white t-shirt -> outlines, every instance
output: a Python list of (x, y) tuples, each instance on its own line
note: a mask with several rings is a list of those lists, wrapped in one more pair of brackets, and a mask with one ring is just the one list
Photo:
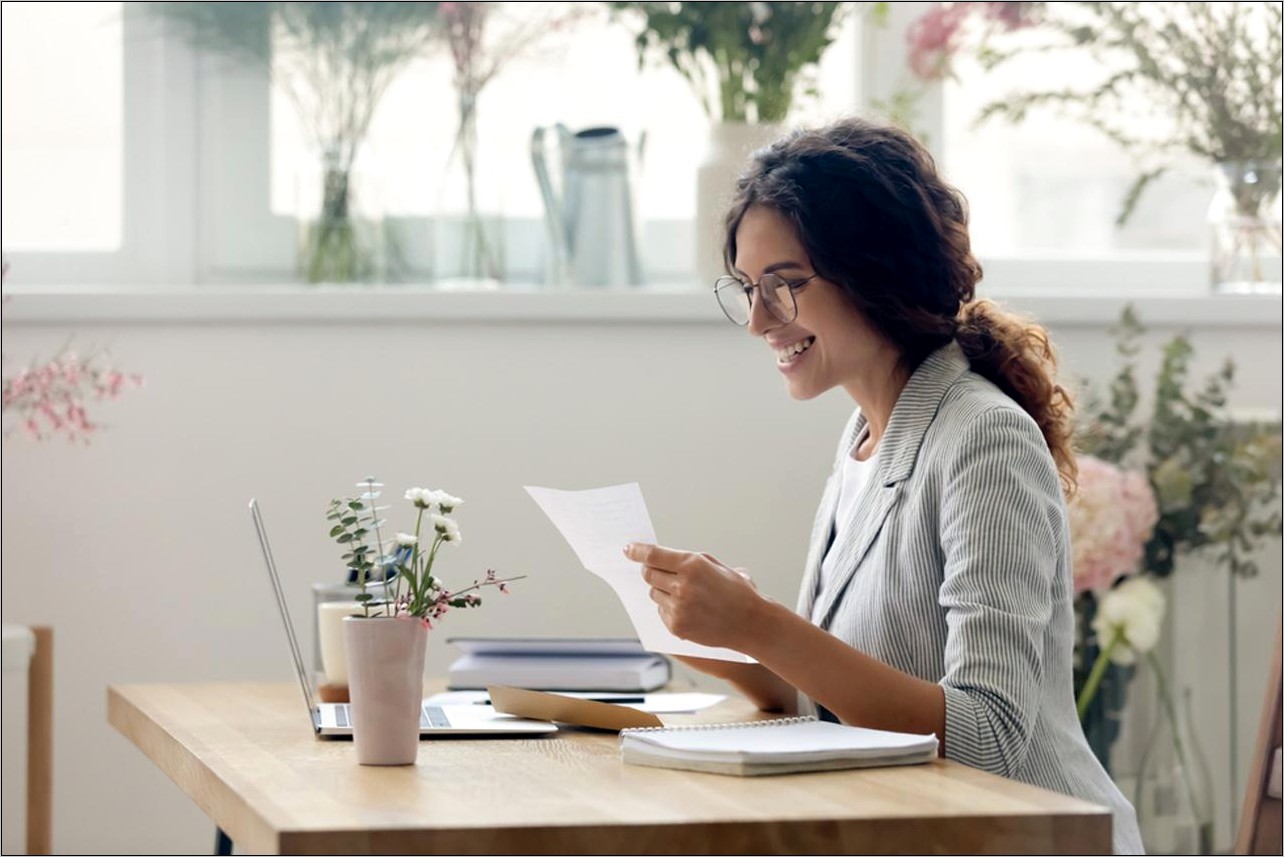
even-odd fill
[(834, 547), (843, 543), (848, 531), (853, 525), (852, 516), (858, 497), (866, 482), (872, 478), (877, 466), (877, 455), (877, 450), (866, 461), (858, 461), (850, 455), (844, 457), (840, 479), (840, 489), (835, 514), (833, 539), (830, 548), (823, 559), (817, 585), (817, 595), (824, 592), (836, 573), (835, 565), (838, 552)]

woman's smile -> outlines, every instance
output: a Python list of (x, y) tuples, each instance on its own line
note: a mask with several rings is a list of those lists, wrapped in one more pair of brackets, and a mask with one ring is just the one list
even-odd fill
[(777, 364), (782, 372), (794, 372), (798, 364), (817, 339), (813, 336), (808, 336), (781, 346), (773, 346), (777, 359)]

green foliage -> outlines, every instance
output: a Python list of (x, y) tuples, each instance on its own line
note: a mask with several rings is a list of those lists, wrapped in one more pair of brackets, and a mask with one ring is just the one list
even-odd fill
[(329, 532), (330, 537), (346, 549), (341, 558), (355, 574), (353, 585), (361, 590), (354, 599), (362, 603), (364, 614), (368, 617), (373, 597), (366, 589), (371, 583), (383, 581), (383, 571), (379, 563), (384, 554), (381, 528), (384, 521), (377, 516), (383, 508), (375, 505), (382, 484), (368, 476), (359, 486), (366, 489), (358, 498), (346, 497), (332, 500), (326, 518), (333, 523)]
[(816, 65), (833, 39), (832, 30), (848, 4), (833, 2), (612, 2), (608, 5), (617, 12), (640, 14), (645, 24), (636, 38), (640, 67), (650, 53), (660, 54), (690, 82), (707, 114), (715, 120), (767, 123), (784, 121), (789, 113), (800, 72)]
[(1199, 385), (1190, 379), (1190, 364), (1194, 351), (1187, 334), (1178, 334), (1164, 344), (1149, 418), (1142, 423), (1135, 421), (1140, 398), (1136, 378), (1136, 363), (1144, 330), (1129, 306), (1114, 331), (1121, 367), (1112, 380), (1106, 398), (1091, 393), (1086, 399), (1089, 418), (1079, 436), (1081, 451), (1110, 462), (1143, 468), (1159, 503), (1159, 519), (1145, 552), (1147, 569), (1158, 576), (1168, 576), (1178, 555), (1207, 548), (1236, 575), (1253, 576), (1259, 570), (1250, 556), (1263, 540), (1281, 536), (1281, 424), (1234, 422), (1225, 408), (1234, 377), (1234, 364), (1229, 359)]
[[(983, 107), (978, 123), (994, 117), (1018, 124), (1032, 111), (1048, 108), (1090, 125), (1147, 163), (1126, 193), (1117, 222), (1125, 223), (1145, 188), (1170, 166), (1176, 153), (1188, 153), (1214, 163), (1280, 160), (1282, 140), (1281, 105), (1281, 4), (1277, 2), (1200, 2), (1166, 3), (1124, 2), (1031, 3), (1041, 40), (1017, 43), (1004, 39), (988, 41), (977, 53), (983, 67), (990, 70), (1026, 53), (1086, 52), (1112, 73), (1084, 87), (1019, 91)], [(1167, 125), (1161, 134), (1148, 133), (1149, 123), (1137, 121), (1148, 114)]]
[(1142, 437), (1143, 429), (1132, 422), (1139, 400), (1138, 388), (1135, 376), (1135, 362), (1140, 349), (1139, 340), (1143, 330), (1130, 304), (1124, 309), (1119, 325), (1110, 330), (1116, 339), (1116, 351), (1121, 359), (1120, 369), (1110, 383), (1108, 403), (1103, 403), (1096, 391), (1089, 388), (1085, 393), (1086, 409), (1093, 417), (1081, 430), (1079, 448), (1085, 453), (1116, 464), (1123, 462)]

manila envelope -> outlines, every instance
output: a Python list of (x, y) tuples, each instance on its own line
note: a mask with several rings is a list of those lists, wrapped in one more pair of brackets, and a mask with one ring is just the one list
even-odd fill
[(487, 688), (494, 710), (501, 713), (533, 719), (614, 731), (627, 728), (650, 727), (663, 727), (663, 723), (657, 715), (620, 705), (574, 698), (555, 694), (503, 686), (491, 686)]

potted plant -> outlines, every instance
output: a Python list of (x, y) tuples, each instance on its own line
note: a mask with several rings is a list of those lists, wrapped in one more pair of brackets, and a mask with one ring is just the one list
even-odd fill
[(781, 135), (802, 75), (816, 66), (834, 37), (834, 27), (847, 4), (836, 2), (763, 2), (741, 3), (693, 2), (613, 2), (609, 5), (620, 15), (641, 25), (636, 38), (640, 66), (651, 56), (661, 56), (688, 80), (711, 122), (709, 150), (697, 173), (696, 272), (701, 282), (710, 284), (723, 273), (721, 216), (747, 154)]
[[(331, 500), (327, 517), (330, 536), (345, 550), (341, 558), (354, 570), (361, 614), (343, 619), (355, 747), (358, 763), (370, 765), (412, 765), (417, 758), (427, 633), (451, 608), (473, 608), (482, 603), (475, 591), (492, 586), (507, 594), (507, 584), (521, 577), (501, 579), (491, 570), (470, 586), (451, 591), (432, 572), (439, 551), (445, 544), (458, 545), (462, 535), (451, 514), (464, 501), (441, 490), (410, 488), (404, 495), (416, 511), (413, 533), (398, 532), (391, 541), (383, 537), (381, 513), (388, 507), (376, 505), (383, 485), (370, 477), (359, 484), (361, 495)], [(378, 578), (386, 597), (377, 600), (366, 588)], [(392, 567), (390, 581), (382, 572)]]

